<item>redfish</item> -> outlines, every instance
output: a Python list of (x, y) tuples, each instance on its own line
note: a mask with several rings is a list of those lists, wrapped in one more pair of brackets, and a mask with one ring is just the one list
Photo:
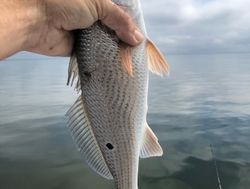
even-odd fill
[(147, 110), (147, 102), (149, 71), (160, 75), (168, 73), (168, 65), (164, 57), (155, 46), (148, 38), (144, 24), (143, 14), (138, 0), (116, 0), (113, 2), (123, 7), (125, 11), (129, 13), (139, 28), (146, 37), (143, 43), (136, 47), (130, 47), (119, 40), (113, 31), (109, 29), (99, 21), (89, 28), (75, 31), (75, 43), (73, 52), (69, 66), (69, 71), (68, 84), (75, 84), (81, 95), (69, 110), (66, 115), (68, 118), (68, 126), (72, 136), (82, 156), (93, 170), (100, 175), (108, 179), (114, 179), (115, 183), (117, 189), (137, 189), (138, 171), (139, 158), (144, 158), (156, 156), (162, 156), (163, 152), (156, 136), (148, 125), (146, 120)]

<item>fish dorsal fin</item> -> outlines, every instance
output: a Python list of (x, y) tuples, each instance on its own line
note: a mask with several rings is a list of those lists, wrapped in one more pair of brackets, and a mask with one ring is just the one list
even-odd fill
[(121, 42), (119, 45), (119, 50), (120, 50), (119, 52), (121, 60), (122, 67), (124, 71), (125, 71), (131, 76), (133, 75), (132, 58), (132, 48), (129, 46)]
[(158, 49), (153, 43), (152, 41), (148, 40), (146, 42), (146, 53), (148, 65), (149, 70), (153, 73), (157, 74), (158, 75), (168, 74), (169, 72), (169, 68), (168, 64), (166, 60), (162, 54)]
[(74, 141), (82, 156), (90, 167), (96, 172), (105, 178), (109, 179), (113, 179), (113, 177), (104, 158), (98, 143), (95, 136), (89, 120), (88, 115), (84, 107), (83, 98), (80, 96), (74, 104), (69, 110), (66, 115), (68, 119), (68, 126)]
[(80, 84), (79, 73), (77, 59), (75, 54), (72, 54), (72, 55), (70, 59), (68, 70), (68, 76), (67, 85), (73, 86), (75, 79), (76, 81), (75, 88), (78, 92), (80, 89)]
[(163, 155), (163, 151), (159, 143), (158, 144), (158, 139), (155, 135), (151, 129), (147, 124), (145, 130), (144, 134), (144, 138), (143, 139), (141, 148), (140, 153), (140, 158), (145, 158), (157, 156), (161, 156)]

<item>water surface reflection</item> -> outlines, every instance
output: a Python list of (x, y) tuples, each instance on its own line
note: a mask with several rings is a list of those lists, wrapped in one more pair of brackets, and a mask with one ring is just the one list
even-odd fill
[[(250, 184), (250, 147), (249, 143), (250, 131), (250, 55), (207, 55), (195, 56), (188, 55), (184, 56), (172, 56), (168, 58), (171, 63), (171, 76), (167, 78), (159, 78), (151, 75), (149, 94), (149, 107), (148, 122), (158, 137), (164, 151), (164, 156), (160, 158), (145, 159), (140, 161), (139, 188), (148, 189), (205, 189), (218, 188), (215, 169), (209, 145), (213, 144), (223, 188), (232, 189), (248, 189)], [(75, 147), (66, 127), (65, 113), (77, 97), (72, 89), (65, 86), (67, 71), (67, 59), (48, 60), (20, 61), (11, 60), (0, 63), (0, 184), (0, 188), (7, 189), (21, 188), (26, 189), (42, 189), (95, 188), (110, 189), (114, 188), (113, 183), (102, 178), (91, 171), (82, 161), (78, 152)]]

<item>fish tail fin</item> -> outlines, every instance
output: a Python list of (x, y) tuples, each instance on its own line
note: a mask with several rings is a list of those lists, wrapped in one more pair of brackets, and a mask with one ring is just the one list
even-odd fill
[(68, 121), (67, 125), (70, 131), (72, 137), (75, 142), (76, 145), (79, 150), (81, 155), (85, 160), (90, 167), (94, 171), (103, 177), (107, 179), (113, 179), (113, 177), (110, 171), (107, 163), (104, 157), (100, 148), (99, 143), (98, 143), (90, 122), (87, 111), (84, 105), (84, 100), (82, 96), (80, 95), (76, 102), (73, 105), (68, 111), (66, 115)]
[(153, 42), (148, 39), (147, 38), (146, 47), (146, 54), (148, 63), (148, 67), (151, 72), (161, 76), (165, 74), (169, 74), (169, 68), (168, 64), (166, 60), (162, 54), (159, 50), (153, 43)]

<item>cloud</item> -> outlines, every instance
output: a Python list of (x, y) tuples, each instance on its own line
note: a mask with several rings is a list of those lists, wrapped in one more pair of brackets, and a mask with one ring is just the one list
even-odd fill
[(148, 32), (151, 38), (156, 41), (156, 43), (160, 45), (169, 53), (234, 53), (243, 53), (250, 52), (250, 13), (249, 9), (250, 5), (250, 0), (184, 0), (180, 1), (166, 0), (159, 0), (155, 1), (143, 1), (142, 4), (143, 9)]
[[(156, 42), (165, 53), (170, 54), (183, 54), (190, 53), (194, 54), (207, 53), (250, 53), (250, 13), (249, 9), (250, 5), (250, 0), (183, 0), (179, 1), (173, 0), (141, 0), (143, 10), (148, 33), (151, 39)], [(13, 58), (40, 58), (40, 57), (30, 53), (21, 53)]]

